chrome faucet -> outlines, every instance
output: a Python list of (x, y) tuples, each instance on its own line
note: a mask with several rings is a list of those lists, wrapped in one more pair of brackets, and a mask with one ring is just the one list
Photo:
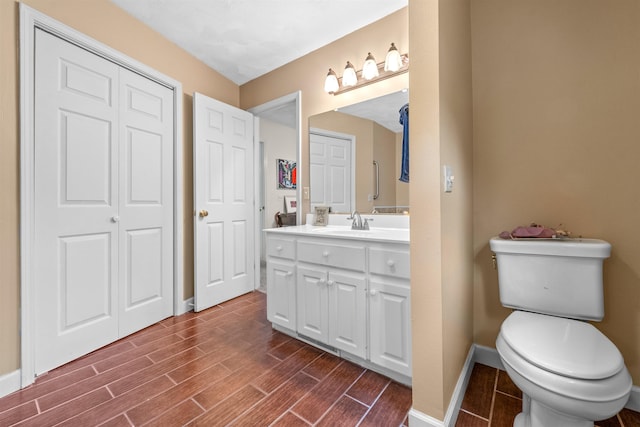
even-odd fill
[(354, 230), (369, 230), (369, 222), (374, 220), (370, 218), (364, 218), (364, 223), (360, 213), (355, 209), (351, 214), (351, 216), (347, 217), (347, 220), (352, 220), (352, 224), (351, 229)]

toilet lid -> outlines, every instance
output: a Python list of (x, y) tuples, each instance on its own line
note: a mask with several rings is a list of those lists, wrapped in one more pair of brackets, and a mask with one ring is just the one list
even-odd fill
[(607, 378), (619, 372), (624, 366), (624, 360), (619, 351), (612, 342), (592, 325), (582, 321), (520, 311), (515, 311), (504, 321), (501, 327), (501, 334), (508, 345), (522, 357), (531, 363), (541, 368), (567, 377), (583, 379), (598, 379)]

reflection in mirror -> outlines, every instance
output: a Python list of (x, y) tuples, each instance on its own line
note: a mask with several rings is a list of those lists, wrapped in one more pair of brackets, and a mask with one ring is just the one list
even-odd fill
[(399, 120), (399, 110), (408, 102), (409, 92), (405, 90), (313, 116), (309, 118), (310, 140), (309, 154), (310, 188), (310, 207), (313, 212), (314, 206), (330, 206), (333, 212), (347, 213), (355, 210), (368, 213), (409, 213), (409, 184), (399, 181), (401, 168), (403, 128)]

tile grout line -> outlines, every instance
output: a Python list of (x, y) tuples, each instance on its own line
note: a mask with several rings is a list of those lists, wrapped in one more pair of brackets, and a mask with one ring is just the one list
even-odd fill
[(495, 368), (495, 375), (494, 384), (491, 402), (489, 417), (489, 422), (488, 427), (491, 427), (491, 425), (493, 418), (493, 413), (495, 406), (495, 400), (499, 375), (499, 370)]
[[(391, 385), (392, 381), (388, 381), (387, 383), (382, 389), (378, 395), (373, 401), (370, 405), (364, 405), (367, 406), (367, 410), (360, 420), (357, 425), (361, 424), (362, 422), (371, 411), (372, 409), (377, 403), (380, 398), (389, 386)], [(365, 368), (365, 372), (367, 371)], [(405, 416), (406, 418), (406, 413)]]

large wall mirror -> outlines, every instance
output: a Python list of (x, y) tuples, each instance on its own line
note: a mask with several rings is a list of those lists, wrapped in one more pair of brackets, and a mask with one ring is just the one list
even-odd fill
[(344, 213), (356, 210), (362, 213), (409, 213), (409, 184), (399, 180), (401, 169), (403, 134), (403, 126), (400, 122), (400, 109), (408, 103), (409, 95), (408, 90), (401, 91), (309, 117), (310, 143), (309, 151), (310, 193), (310, 207), (312, 211), (317, 205), (330, 206), (333, 213)]

